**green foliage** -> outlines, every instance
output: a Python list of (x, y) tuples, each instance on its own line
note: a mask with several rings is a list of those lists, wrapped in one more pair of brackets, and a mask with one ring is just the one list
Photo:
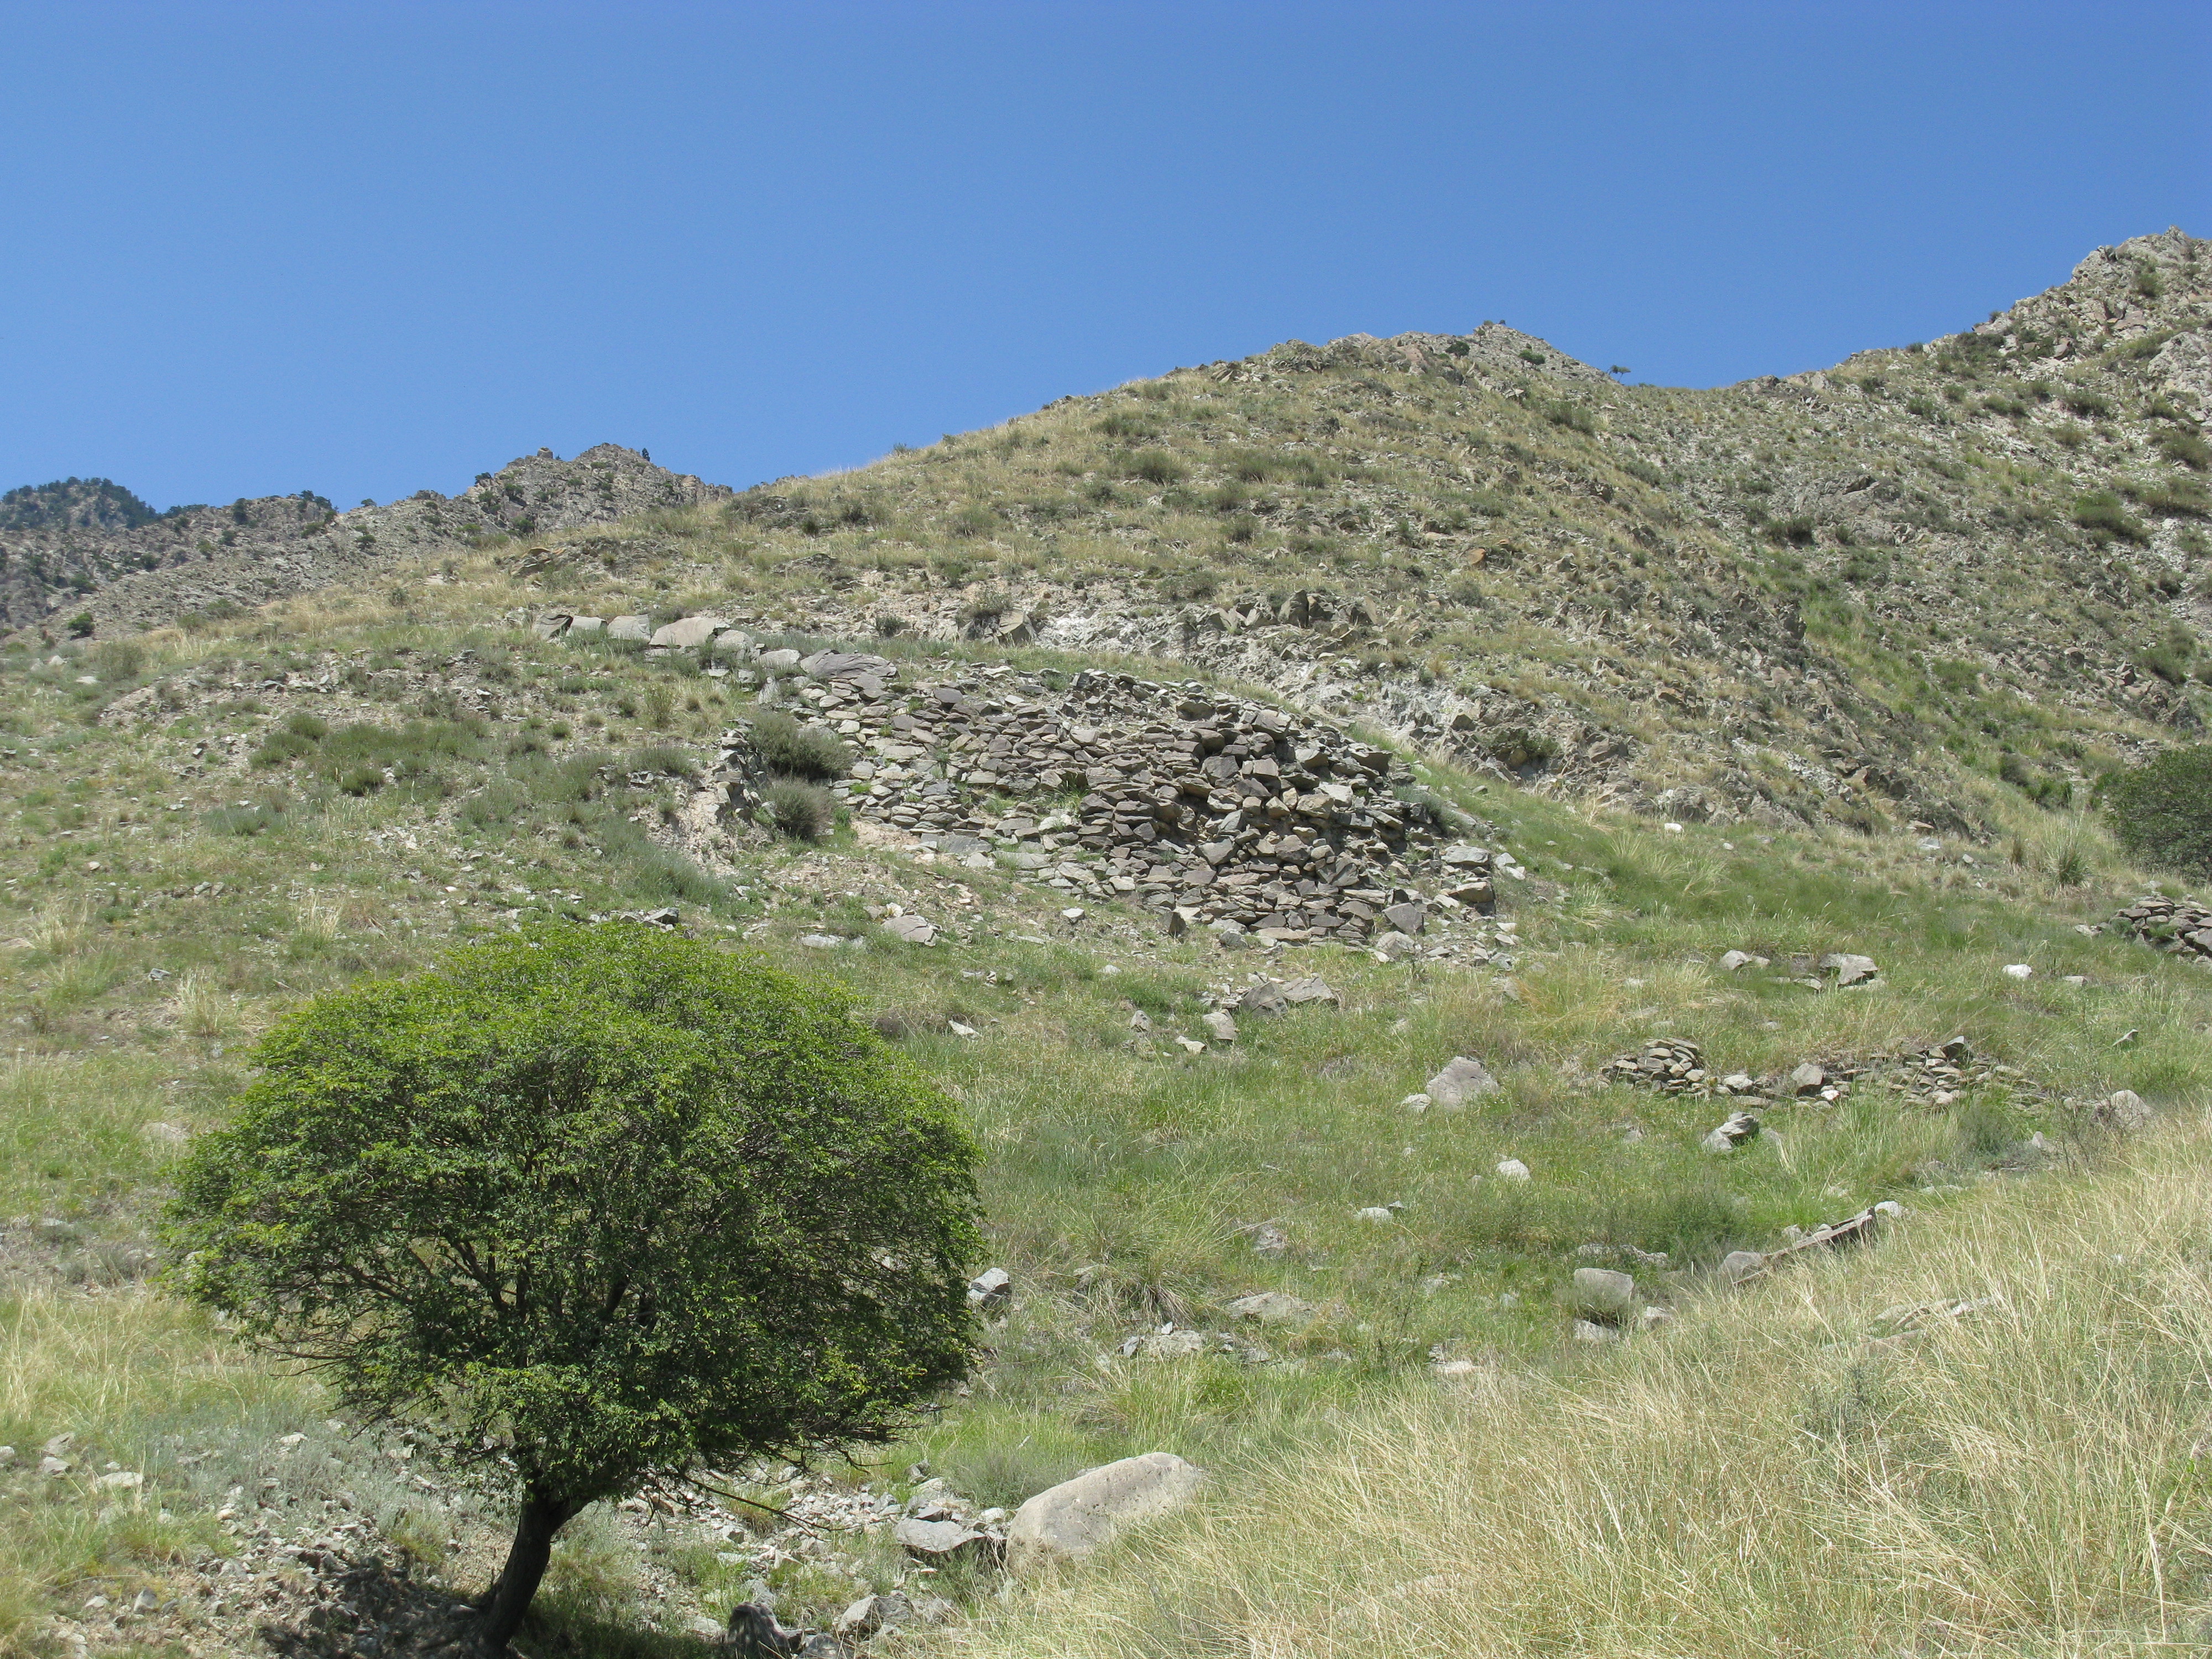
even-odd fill
[(2154, 443), (2161, 454), (2172, 462), (2200, 471), (2212, 466), (2212, 445), (2196, 432), (2176, 429), (2161, 429), (2154, 435)]
[(2142, 524), (2129, 514), (2116, 495), (2109, 491), (2092, 491), (2076, 497), (2070, 514), (2075, 524), (2100, 538), (2118, 538), (2137, 543), (2147, 541), (2149, 534)]
[(977, 1248), (971, 1147), (951, 1106), (853, 1018), (843, 994), (698, 942), (621, 923), (549, 928), (455, 951), (436, 971), (320, 996), (280, 1022), (263, 1042), (230, 1126), (202, 1138), (183, 1165), (166, 1231), (186, 1295), (233, 1318), (247, 1340), (319, 1372), (343, 1411), (368, 1424), (405, 1424), (446, 1464), (521, 1493), (517, 1544), (486, 1625), (504, 1639), (535, 1589), (555, 1532), (586, 1504), (702, 1468), (892, 1440), (922, 1400), (960, 1378), (973, 1351), (964, 1277)]
[(1166, 485), (1180, 482), (1187, 476), (1187, 470), (1181, 462), (1166, 451), (1144, 451), (1133, 458), (1130, 465), (1130, 472), (1133, 477), (1153, 484)]
[(2147, 860), (2192, 875), (2212, 877), (2212, 744), (2169, 750), (2144, 763), (2112, 775), (2100, 785), (2105, 808), (2124, 847)]
[(1595, 417), (1582, 404), (1565, 400), (1559, 400), (1544, 404), (1542, 413), (1550, 423), (1588, 435), (1595, 435), (1597, 430)]
[(788, 777), (772, 781), (763, 793), (763, 813), (769, 826), (778, 833), (793, 840), (814, 840), (827, 832), (834, 818), (834, 808), (828, 793), (819, 787)]
[(90, 612), (85, 611), (70, 618), (66, 625), (67, 631), (73, 639), (86, 639), (91, 637), (94, 631), (94, 620)]
[(755, 750), (771, 772), (802, 780), (828, 779), (842, 775), (852, 765), (851, 751), (831, 733), (819, 727), (803, 726), (793, 717), (776, 710), (762, 710), (753, 717), (751, 736)]

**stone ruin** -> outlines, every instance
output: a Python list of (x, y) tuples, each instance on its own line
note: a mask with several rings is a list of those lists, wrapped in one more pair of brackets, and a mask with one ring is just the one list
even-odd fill
[(2212, 909), (2195, 902), (2149, 896), (2122, 909), (2115, 919), (2120, 927), (2138, 939), (2174, 954), (2212, 961)]
[[(1237, 699), (1200, 683), (1162, 684), (1091, 670), (1059, 688), (1008, 667), (958, 669), (945, 677), (908, 684), (900, 665), (869, 653), (762, 653), (756, 661), (771, 678), (761, 697), (836, 734), (860, 757), (836, 788), (858, 817), (901, 833), (942, 857), (981, 865), (1005, 860), (1033, 879), (1073, 895), (1132, 902), (1159, 914), (1175, 933), (1201, 927), (1267, 941), (1370, 943), (1409, 955), (1418, 935), (1443, 917), (1486, 915), (1493, 908), (1492, 866), (1514, 868), (1510, 858), (1448, 841), (1447, 810), (1411, 795), (1412, 772), (1395, 754), (1268, 704)], [(721, 759), (734, 810), (748, 799), (760, 770), (742, 729), (726, 737)]]

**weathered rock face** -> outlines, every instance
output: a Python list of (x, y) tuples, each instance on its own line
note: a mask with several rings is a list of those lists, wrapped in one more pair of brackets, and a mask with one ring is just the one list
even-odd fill
[(1202, 1471), (1172, 1454), (1155, 1452), (1127, 1458), (1089, 1471), (1029, 1498), (1016, 1513), (1007, 1532), (1006, 1564), (1017, 1576), (1033, 1574), (1081, 1558), (1107, 1546), (1124, 1529), (1170, 1512), (1187, 1502), (1205, 1479)]

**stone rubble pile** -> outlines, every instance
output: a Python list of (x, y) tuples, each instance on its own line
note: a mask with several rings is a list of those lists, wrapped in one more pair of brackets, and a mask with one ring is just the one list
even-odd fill
[(1741, 1072), (1721, 1074), (1707, 1065), (1698, 1045), (1685, 1039), (1656, 1036), (1639, 1050), (1614, 1057), (1601, 1069), (1601, 1078), (1670, 1094), (1726, 1098), (1747, 1106), (1765, 1106), (1779, 1100), (1834, 1103), (1851, 1092), (1854, 1085), (1879, 1086), (1917, 1105), (1948, 1108), (1969, 1088), (2002, 1084), (2019, 1094), (2041, 1096), (2046, 1092), (2015, 1067), (1976, 1058), (1966, 1037), (1956, 1035), (1942, 1042), (1854, 1060), (1802, 1062), (1784, 1075), (1759, 1078)]
[(1717, 1083), (1707, 1068), (1699, 1046), (1685, 1039), (1655, 1036), (1639, 1052), (1619, 1055), (1607, 1061), (1600, 1072), (1604, 1079), (1650, 1088), (1669, 1094), (1711, 1094)]
[[(1451, 941), (1419, 939), (1492, 912), (1494, 870), (1519, 872), (1510, 856), (1448, 842), (1442, 812), (1426, 801), (1402, 799), (1413, 775), (1396, 756), (1268, 705), (1237, 700), (1197, 683), (1167, 684), (1088, 670), (1061, 690), (1002, 666), (908, 685), (902, 665), (867, 653), (768, 651), (751, 659), (768, 678), (761, 700), (809, 720), (859, 751), (848, 781), (835, 786), (858, 817), (902, 831), (939, 855), (981, 867), (1000, 860), (1069, 896), (1127, 900), (1161, 915), (1172, 933), (1207, 927), (1226, 941), (1370, 943), (1393, 956), (1451, 953)], [(725, 738), (721, 775), (733, 814), (757, 790), (762, 773), (742, 729)], [(726, 651), (728, 631), (703, 639), (701, 648)], [(1491, 957), (1471, 944), (1462, 952), (1478, 963)]]
[(2212, 960), (2212, 908), (2191, 901), (2149, 896), (2122, 909), (2115, 919), (2123, 928), (2138, 939), (2174, 954)]

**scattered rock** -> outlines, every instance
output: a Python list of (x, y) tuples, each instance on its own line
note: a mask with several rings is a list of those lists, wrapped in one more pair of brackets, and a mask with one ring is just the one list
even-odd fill
[(834, 1634), (845, 1640), (862, 1639), (913, 1621), (914, 1609), (908, 1597), (897, 1591), (865, 1595), (848, 1607), (831, 1625)]
[(885, 919), (881, 924), (886, 932), (909, 943), (923, 946), (933, 945), (938, 937), (938, 930), (934, 925), (919, 915), (904, 914)]
[(1764, 968), (1770, 965), (1768, 959), (1739, 950), (1731, 949), (1718, 958), (1718, 965), (1724, 971), (1734, 973), (1748, 967)]
[(1717, 1083), (1705, 1066), (1700, 1048), (1686, 1039), (1655, 1036), (1639, 1052), (1618, 1055), (1601, 1067), (1601, 1076), (1607, 1079), (1655, 1089), (1663, 1093), (1711, 1095)]
[(1225, 1011), (1217, 1010), (1205, 1015), (1201, 1022), (1213, 1041), (1224, 1043), (1232, 1043), (1237, 1039), (1238, 1029), (1234, 1018)]
[(1239, 1297), (1226, 1304), (1227, 1311), (1237, 1318), (1254, 1321), (1263, 1325), (1299, 1322), (1310, 1318), (1316, 1311), (1312, 1304), (1285, 1292), (1266, 1291)]
[(1749, 1112), (1737, 1112), (1709, 1133), (1701, 1143), (1705, 1151), (1713, 1153), (1730, 1153), (1740, 1146), (1758, 1137), (1762, 1130), (1759, 1121)]
[(1574, 1270), (1572, 1280), (1573, 1306), (1583, 1317), (1605, 1322), (1618, 1323), (1632, 1314), (1638, 1298), (1634, 1278), (1627, 1273), (1596, 1267), (1583, 1267)]
[(1373, 949), (1378, 957), (1389, 962), (1402, 960), (1416, 953), (1419, 949), (1418, 942), (1402, 932), (1390, 931), (1382, 934), (1372, 941)]
[(1057, 1563), (1075, 1560), (1103, 1547), (1126, 1528), (1175, 1510), (1188, 1501), (1205, 1478), (1201, 1470), (1171, 1454), (1154, 1451), (1097, 1468), (1030, 1498), (1017, 1510), (1007, 1533), (1007, 1566), (1017, 1576), (1032, 1575)]
[(1800, 1097), (1816, 1095), (1827, 1085), (1827, 1074), (1822, 1066), (1809, 1061), (1800, 1063), (1790, 1073), (1788, 1081), (1791, 1091)]
[(894, 1540), (909, 1555), (924, 1561), (940, 1562), (962, 1554), (988, 1555), (993, 1553), (990, 1535), (957, 1519), (933, 1520), (904, 1516), (894, 1524)]
[(1878, 975), (1879, 969), (1874, 959), (1862, 955), (1845, 953), (1831, 953), (1822, 957), (1819, 964), (1823, 972), (1832, 974), (1836, 986), (1841, 988), (1869, 981)]
[(2088, 1114), (2091, 1121), (2100, 1127), (2120, 1133), (2139, 1133), (2149, 1126), (2153, 1115), (2150, 1106), (2132, 1090), (2120, 1089), (2094, 1105)]
[(1766, 1258), (1762, 1253), (1741, 1250), (1731, 1252), (1723, 1258), (1720, 1265), (1721, 1273), (1733, 1283), (1740, 1284), (1763, 1274), (1766, 1269)]
[(2008, 977), (2016, 980), (2024, 981), (2033, 976), (2034, 970), (2031, 964), (2017, 963), (2005, 965), (2002, 971)]
[(969, 1306), (989, 1312), (1004, 1310), (1011, 1306), (1012, 1292), (1010, 1274), (1002, 1267), (992, 1267), (968, 1282), (968, 1300)]
[(1428, 1103), (1447, 1111), (1462, 1109), (1474, 1099), (1498, 1091), (1500, 1085), (1480, 1061), (1463, 1055), (1455, 1057), (1424, 1085)]
[(1496, 1174), (1502, 1178), (1515, 1182), (1525, 1182), (1531, 1179), (1530, 1169), (1522, 1160), (1509, 1158), (1499, 1162), (1496, 1167)]
[(1395, 1220), (1395, 1212), (1385, 1206), (1366, 1206), (1356, 1211), (1356, 1219), (1371, 1223), (1389, 1223)]

